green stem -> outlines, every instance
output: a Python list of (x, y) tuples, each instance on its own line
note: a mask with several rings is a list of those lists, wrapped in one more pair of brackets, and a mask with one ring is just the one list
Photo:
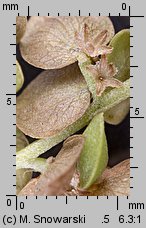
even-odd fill
[(23, 160), (24, 166), (20, 168), (26, 168), (25, 166), (25, 162), (28, 162), (29, 159), (34, 159), (48, 150), (68, 137), (81, 129), (86, 126), (95, 115), (99, 113), (104, 112), (108, 110), (121, 102), (126, 99), (130, 96), (130, 80), (128, 80), (123, 83), (123, 86), (119, 88), (115, 88), (108, 92), (104, 93), (103, 94), (99, 99), (94, 100), (94, 101), (90, 106), (84, 115), (78, 120), (71, 125), (67, 127), (67, 128), (55, 135), (47, 138), (38, 140), (30, 144), (26, 147), (18, 152), (17, 151), (16, 161), (18, 167), (21, 160), (22, 162)]
[(26, 168), (34, 170), (37, 172), (44, 173), (44, 172), (48, 167), (48, 162), (47, 164), (46, 159), (42, 158), (28, 159), (23, 159), (23, 157), (18, 157), (17, 162), (16, 170), (17, 168), (17, 170), (22, 168)]
[(81, 72), (83, 75), (87, 84), (88, 88), (92, 95), (93, 99), (96, 99), (97, 98), (96, 87), (96, 81), (95, 81), (93, 76), (87, 68), (90, 64), (91, 66), (91, 60), (89, 59), (86, 60), (88, 61), (83, 61), (83, 63), (79, 57), (78, 58), (78, 65), (81, 71)]

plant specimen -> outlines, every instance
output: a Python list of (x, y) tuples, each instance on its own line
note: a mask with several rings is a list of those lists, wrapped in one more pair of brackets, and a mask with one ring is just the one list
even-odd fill
[[(114, 195), (118, 194), (125, 195), (129, 193), (129, 163), (122, 163), (111, 169), (107, 169), (108, 159), (108, 148), (104, 126), (104, 122), (116, 125), (120, 123), (125, 117), (129, 110), (130, 85), (129, 78), (130, 66), (129, 62), (130, 56), (129, 49), (130, 43), (129, 39), (130, 35), (127, 28), (115, 34), (113, 25), (111, 21), (108, 17), (31, 17), (26, 26), (26, 18), (17, 17), (18, 38), (21, 54), (25, 61), (34, 66), (44, 70), (31, 82), (28, 85), (17, 98), (17, 125), (19, 133), (17, 137), (20, 141), (20, 133), (23, 140), (21, 138), (22, 146), (17, 150), (16, 157), (17, 171), (24, 176), (23, 184), (21, 183), (17, 174), (17, 194), (22, 195), (97, 195)], [(47, 159), (39, 157), (41, 155), (64, 140), (65, 140), (62, 148), (56, 157), (50, 157)], [(17, 91), (20, 90), (24, 80), (23, 74), (20, 66), (17, 61)], [(29, 145), (23, 142), (26, 142), (25, 135), (37, 139)], [(29, 181), (33, 171), (40, 172), (40, 176)], [(123, 173), (120, 180), (116, 173), (118, 169)], [(76, 133), (84, 127), (86, 127), (82, 135)], [(25, 174), (29, 174), (29, 178), (25, 178)], [(121, 180), (121, 188), (119, 185)]]

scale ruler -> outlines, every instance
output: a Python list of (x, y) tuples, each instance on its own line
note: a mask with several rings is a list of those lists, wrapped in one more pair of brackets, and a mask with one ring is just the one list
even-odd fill
[[(20, 227), (20, 225), (30, 227), (34, 227), (38, 224), (43, 227), (47, 227), (49, 223), (53, 227), (64, 227), (64, 224), (69, 224), (72, 228), (76, 224), (80, 227), (89, 227), (92, 223), (93, 225), (110, 226), (120, 226), (120, 223), (127, 227), (131, 225), (136, 227), (138, 226), (142, 227), (146, 224), (145, 213), (146, 200), (145, 198), (146, 186), (144, 173), (146, 173), (145, 162), (146, 157), (145, 152), (145, 141), (144, 132), (146, 108), (144, 104), (146, 95), (145, 83), (146, 85), (145, 70), (146, 66), (145, 62), (146, 38), (146, 25), (145, 2), (140, 0), (138, 1), (127, 0), (119, 1), (114, 0), (108, 1), (92, 1), (87, 2), (83, 1), (62, 1), (58, 2), (55, 0), (51, 3), (47, 2), (35, 2), (29, 1), (21, 2), (17, 0), (13, 2), (8, 2), (1, 1), (0, 5), (1, 33), (1, 72), (0, 95), (1, 101), (0, 105), (1, 115), (0, 121), (1, 131), (1, 182), (1, 200), (0, 223), (1, 227)], [(16, 175), (15, 171), (16, 129), (16, 93), (15, 88), (16, 84), (15, 80), (16, 74), (15, 70), (16, 50), (16, 15), (29, 16), (43, 16), (47, 15), (54, 16), (130, 16), (130, 66), (131, 87), (130, 127), (130, 133), (131, 183), (131, 193), (129, 197), (73, 197), (17, 197), (15, 194), (15, 181)]]

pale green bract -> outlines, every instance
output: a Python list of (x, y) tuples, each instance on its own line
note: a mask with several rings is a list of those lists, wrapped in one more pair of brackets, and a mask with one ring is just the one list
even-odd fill
[[(16, 170), (16, 194), (18, 194), (25, 185), (29, 182), (32, 177), (32, 171), (24, 168), (22, 169), (20, 169)], [(16, 151), (18, 151), (22, 149), (28, 145), (28, 142), (24, 134), (17, 128), (16, 131)]]
[[(123, 82), (128, 79), (129, 79), (130, 75), (130, 34), (129, 29), (124, 29), (115, 35), (111, 41), (109, 45), (113, 47), (113, 49), (112, 53), (108, 55), (108, 61), (111, 62), (117, 67), (118, 71), (117, 75), (115, 77), (121, 81)], [(126, 100), (121, 102), (121, 104), (119, 104), (106, 112), (105, 111), (104, 118), (105, 116), (105, 121), (110, 124), (116, 125), (122, 122), (127, 115), (129, 111), (130, 105), (130, 100), (128, 99)]]
[(83, 134), (85, 137), (85, 141), (81, 156), (79, 162), (78, 167), (80, 174), (80, 187), (84, 189), (88, 188), (100, 177), (102, 173), (105, 169), (107, 165), (108, 159), (108, 151), (106, 138), (104, 130), (104, 120), (103, 113), (100, 113), (94, 117), (88, 126)]
[(113, 47), (113, 50), (111, 54), (107, 55), (107, 57), (110, 64), (111, 62), (117, 67), (118, 71), (117, 75), (115, 77), (121, 81), (125, 81), (125, 80), (129, 79), (130, 69), (130, 33), (129, 29), (124, 29), (117, 33), (112, 39), (110, 43), (110, 46)]
[(120, 103), (108, 111), (104, 113), (104, 118), (107, 123), (114, 125), (120, 124), (125, 118), (127, 115), (129, 111), (130, 104), (130, 100), (129, 98), (125, 100)]

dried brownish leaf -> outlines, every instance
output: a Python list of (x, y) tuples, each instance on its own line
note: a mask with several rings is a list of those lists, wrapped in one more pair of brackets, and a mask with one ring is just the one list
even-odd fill
[(92, 196), (125, 196), (129, 195), (130, 191), (130, 161), (129, 159), (120, 163), (112, 168), (107, 168), (104, 172), (100, 180), (92, 185), (88, 190), (84, 191), (83, 191), (77, 187), (79, 183), (79, 174), (75, 173), (75, 174), (71, 182), (72, 190), (67, 191), (63, 194), (68, 195), (70, 195), (75, 196), (73, 195)]
[(63, 193), (69, 186), (72, 177), (74, 172), (75, 172), (76, 163), (81, 153), (84, 143), (84, 137), (81, 135), (75, 135), (70, 137), (64, 142), (63, 147), (55, 159), (49, 166), (48, 170), (37, 179), (30, 182), (20, 193), (20, 195), (49, 195), (59, 195)]
[(63, 69), (57, 70), (53, 70), (45, 71), (38, 76), (35, 80), (33, 80), (18, 98), (17, 101), (17, 125), (25, 134), (35, 138), (44, 138), (55, 134), (59, 132), (65, 128), (70, 125), (78, 119), (84, 114), (90, 103), (90, 94), (87, 88), (86, 82), (84, 80), (76, 63)]
[(31, 17), (28, 23), (26, 32), (21, 42), (20, 48), (23, 58), (29, 63), (37, 67), (44, 69), (52, 69), (61, 68), (71, 64), (77, 61), (77, 57), (82, 50), (79, 45), (76, 38), (76, 34), (81, 32), (85, 24), (89, 27), (89, 39), (93, 39), (97, 37), (100, 32), (107, 29), (107, 34), (106, 39), (104, 43), (106, 44), (110, 41), (114, 34), (114, 29), (112, 23), (108, 17), (76, 17), (78, 16), (70, 17)]
[(19, 42), (23, 36), (25, 32), (26, 28), (27, 18), (24, 16), (17, 16), (16, 19), (16, 43), (20, 43)]
[(28, 184), (20, 191), (18, 195), (21, 196), (34, 196), (35, 186), (36, 188), (37, 183), (39, 178), (32, 178), (34, 179), (30, 180)]

